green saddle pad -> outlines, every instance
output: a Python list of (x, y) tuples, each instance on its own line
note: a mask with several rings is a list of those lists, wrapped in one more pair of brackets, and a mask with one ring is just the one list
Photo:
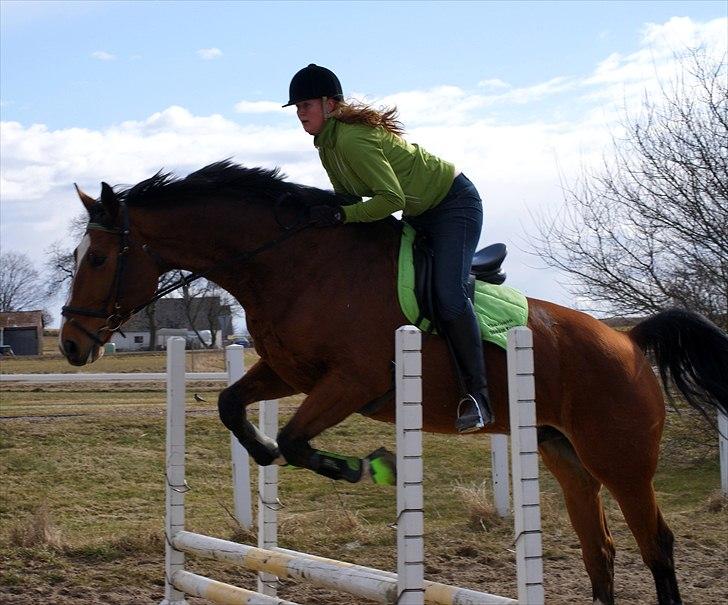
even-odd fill
[[(507, 333), (510, 328), (526, 325), (528, 317), (528, 305), (526, 297), (515, 289), (505, 286), (476, 281), (474, 306), (480, 329), (482, 339), (507, 349)], [(401, 309), (409, 321), (415, 325), (420, 315), (415, 293), (415, 274), (413, 260), (413, 247), (415, 236), (415, 230), (405, 223), (401, 240), (398, 267), (398, 296)], [(422, 319), (417, 327), (425, 331), (430, 331), (430, 320)]]

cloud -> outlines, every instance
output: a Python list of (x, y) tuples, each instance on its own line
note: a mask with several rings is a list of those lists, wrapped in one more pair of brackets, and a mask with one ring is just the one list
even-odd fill
[[(16, 122), (2, 122), (3, 137), (1, 142), (2, 172), (0, 184), (4, 206), (8, 211), (2, 219), (8, 218), (11, 209), (38, 204), (36, 209), (38, 221), (55, 220), (53, 208), (62, 206), (72, 183), (77, 182), (93, 189), (102, 181), (132, 184), (164, 168), (184, 173), (229, 156), (246, 165), (276, 166), (308, 161), (312, 149), (309, 137), (294, 123), (282, 128), (238, 124), (219, 115), (197, 116), (180, 106), (173, 106), (138, 121), (126, 121), (101, 130), (70, 128), (53, 130), (41, 124), (26, 126)], [(313, 178), (309, 175), (309, 184), (325, 185), (324, 174)], [(46, 215), (40, 208), (46, 204), (50, 212)]]
[(212, 60), (221, 57), (223, 54), (221, 50), (215, 47), (205, 48), (197, 50), (196, 53), (198, 56), (204, 60)]
[(248, 101), (244, 100), (239, 102), (235, 106), (235, 111), (238, 113), (252, 114), (275, 113), (284, 113), (285, 109), (280, 102), (270, 101)]
[(487, 88), (497, 89), (502, 88), (509, 88), (511, 85), (498, 78), (488, 79), (482, 80), (478, 82), (478, 87)]
[(106, 52), (107, 51), (98, 50), (91, 53), (91, 57), (98, 60), (103, 61), (112, 61), (116, 59), (116, 55)]

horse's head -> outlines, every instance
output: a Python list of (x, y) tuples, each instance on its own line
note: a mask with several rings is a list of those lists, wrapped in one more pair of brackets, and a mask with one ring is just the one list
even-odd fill
[(109, 185), (102, 183), (101, 198), (95, 200), (77, 188), (78, 195), (89, 213), (89, 222), (83, 238), (74, 252), (75, 269), (68, 300), (62, 311), (63, 319), (59, 335), (59, 344), (61, 351), (71, 364), (81, 366), (94, 361), (103, 354), (103, 346), (128, 317), (131, 311), (151, 298), (157, 287), (159, 271), (153, 259), (144, 251), (140, 242), (135, 238), (130, 225), (129, 212), (124, 201), (117, 196)]

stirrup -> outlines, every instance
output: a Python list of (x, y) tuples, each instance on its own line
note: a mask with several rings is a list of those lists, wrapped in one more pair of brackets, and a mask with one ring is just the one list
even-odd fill
[[(459, 433), (464, 434), (478, 431), (485, 427), (485, 420), (482, 412), (481, 407), (476, 399), (473, 395), (468, 394), (459, 401), (457, 411), (457, 419), (455, 425)], [(461, 416), (461, 409), (464, 404), (472, 405), (475, 408), (477, 416), (474, 420), (474, 423), (468, 422)], [(469, 416), (465, 418), (471, 418)]]

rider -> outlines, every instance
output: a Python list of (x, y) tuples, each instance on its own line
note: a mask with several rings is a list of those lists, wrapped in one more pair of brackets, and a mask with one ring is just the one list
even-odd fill
[(494, 419), (488, 396), (482, 343), (478, 323), (466, 292), (469, 271), (482, 226), (482, 202), (474, 185), (451, 164), (404, 140), (402, 124), (397, 120), (396, 108), (378, 111), (366, 105), (344, 101), (341, 84), (336, 75), (325, 67), (311, 64), (296, 73), (290, 82), (288, 106), (296, 105), (298, 117), (305, 131), (313, 136), (322, 163), (336, 192), (356, 196), (361, 200), (345, 207), (318, 205), (310, 210), (316, 226), (334, 226), (344, 223), (377, 221), (401, 210), (408, 223), (429, 237), (434, 255), (434, 287), (441, 323), (453, 347), (458, 364), (464, 372), (468, 394), (459, 403), (456, 427), (459, 432), (472, 432), (491, 424)]

